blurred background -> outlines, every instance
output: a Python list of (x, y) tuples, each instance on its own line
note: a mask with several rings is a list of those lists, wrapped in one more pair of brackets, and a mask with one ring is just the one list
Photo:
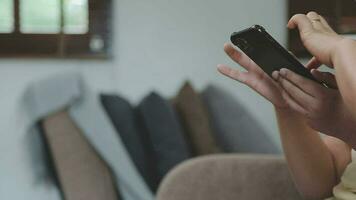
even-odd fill
[(56, 77), (64, 73), (75, 73), (80, 75), (88, 88), (95, 93), (114, 93), (124, 97), (135, 107), (149, 92), (156, 91), (165, 99), (170, 100), (175, 96), (185, 81), (190, 81), (196, 91), (201, 91), (209, 85), (215, 85), (232, 95), (261, 126), (273, 143), (280, 149), (278, 134), (273, 108), (270, 104), (248, 88), (218, 74), (215, 66), (220, 63), (229, 64), (238, 68), (223, 52), (223, 44), (229, 41), (229, 37), (232, 32), (257, 24), (263, 25), (270, 34), (284, 46), (288, 45), (288, 32), (285, 25), (291, 13), (286, 0), (229, 0), (215, 1), (211, 0), (175, 1), (151, 0), (0, 0), (0, 90), (2, 95), (0, 101), (0, 199), (37, 199), (58, 199), (58, 193), (49, 192), (55, 190), (49, 183), (41, 181), (37, 175), (31, 171), (33, 162), (28, 150), (28, 125), (27, 112), (23, 107), (23, 95), (31, 84), (50, 77)]

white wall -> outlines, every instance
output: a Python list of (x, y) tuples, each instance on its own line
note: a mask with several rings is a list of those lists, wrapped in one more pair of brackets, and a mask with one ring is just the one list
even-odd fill
[(29, 59), (4, 59), (0, 60), (0, 123), (0, 199), (55, 199), (56, 193), (50, 193), (48, 188), (39, 183), (29, 169), (29, 159), (24, 144), (27, 137), (21, 120), (21, 116), (23, 111), (19, 110), (20, 97), (25, 87), (30, 81), (53, 74), (71, 70), (76, 70), (82, 72), (90, 86), (96, 90), (117, 91), (136, 103), (150, 90), (154, 89), (168, 97), (174, 95), (184, 79), (190, 79), (198, 89), (202, 89), (208, 83), (217, 83), (234, 93), (261, 122), (271, 135), (276, 136), (276, 127), (272, 107), (265, 101), (246, 87), (229, 80), (219, 75), (216, 71), (216, 64), (221, 63), (232, 64), (222, 51), (222, 44), (228, 40), (230, 33), (253, 24), (260, 24), (265, 26), (280, 42), (285, 43), (286, 4), (284, 0), (271, 0), (267, 1), (257, 0), (178, 0), (174, 1), (158, 0), (121, 0), (115, 2), (115, 48), (115, 59), (108, 61), (44, 60)]
[(175, 1), (157, 0), (136, 0), (134, 4), (131, 0), (122, 0), (118, 2), (117, 20), (118, 68), (116, 68), (118, 90), (135, 101), (139, 100), (150, 89), (155, 89), (167, 96), (174, 95), (184, 79), (191, 79), (197, 88), (201, 89), (208, 83), (218, 83), (238, 96), (263, 124), (268, 131), (276, 136), (276, 125), (271, 105), (249, 89), (233, 81), (228, 80), (216, 72), (216, 64), (221, 63), (231, 63), (222, 50), (224, 42), (228, 42), (230, 34), (234, 31), (256, 24), (261, 24), (279, 41), (284, 45), (286, 41), (286, 23), (287, 19), (286, 6), (285, 0), (271, 0), (267, 1), (257, 0), (179, 0)]

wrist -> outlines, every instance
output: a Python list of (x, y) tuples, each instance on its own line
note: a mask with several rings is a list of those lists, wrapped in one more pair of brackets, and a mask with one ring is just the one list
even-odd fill
[(335, 69), (338, 65), (339, 67), (340, 58), (344, 55), (354, 51), (355, 49), (356, 51), (356, 41), (350, 38), (346, 37), (340, 36), (340, 38), (336, 43), (336, 44), (331, 52), (330, 58), (333, 66)]

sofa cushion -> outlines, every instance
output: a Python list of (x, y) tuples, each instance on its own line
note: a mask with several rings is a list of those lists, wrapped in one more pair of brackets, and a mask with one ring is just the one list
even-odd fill
[(154, 188), (152, 168), (152, 160), (147, 152), (147, 146), (144, 145), (143, 139), (139, 129), (134, 110), (128, 101), (123, 98), (116, 95), (101, 95), (101, 101), (107, 113), (123, 142), (135, 165), (138, 170), (145, 180), (149, 187), (153, 190)]
[(202, 96), (207, 106), (216, 137), (222, 148), (227, 152), (252, 153), (268, 153), (273, 154), (280, 153), (280, 149), (278, 147), (268, 135), (252, 115), (241, 105), (237, 99), (227, 92), (215, 86), (209, 86), (202, 92)]
[(282, 156), (268, 155), (253, 155), (231, 154), (223, 154), (221, 155), (212, 155), (200, 157), (195, 159), (191, 159), (181, 164), (169, 173), (165, 178), (161, 185), (157, 195), (157, 200), (259, 200), (263, 199), (270, 200), (301, 200), (303, 199), (298, 192), (290, 175), (287, 164)]
[(203, 155), (207, 154), (218, 153), (219, 149), (215, 140), (209, 120), (207, 111), (199, 94), (195, 92), (193, 88), (189, 82), (186, 82), (180, 90), (173, 102), (175, 108), (181, 121), (186, 134), (187, 139), (191, 146), (194, 155)]
[(169, 170), (184, 160), (189, 158), (191, 154), (184, 137), (183, 132), (171, 105), (157, 93), (153, 92), (143, 99), (139, 105), (137, 111), (141, 119), (141, 123), (144, 130), (143, 132), (147, 145), (150, 146), (150, 152), (153, 156), (156, 164), (156, 187)]
[(121, 184), (115, 182), (111, 169), (95, 150), (83, 135), (82, 132), (72, 120), (66, 110), (47, 116), (42, 122), (42, 130), (50, 151), (60, 183), (60, 187), (62, 191), (64, 199), (71, 200), (83, 199), (92, 200), (98, 199), (115, 200), (121, 199), (116, 188), (116, 184)]

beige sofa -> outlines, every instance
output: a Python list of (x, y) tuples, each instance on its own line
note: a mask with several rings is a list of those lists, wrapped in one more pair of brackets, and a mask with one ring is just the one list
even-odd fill
[(187, 161), (177, 167), (168, 174), (160, 186), (157, 198), (159, 200), (263, 200), (301, 200), (302, 198), (297, 191), (291, 178), (285, 160), (281, 157), (275, 156), (257, 155), (226, 154), (222, 155), (216, 155), (201, 157)]

